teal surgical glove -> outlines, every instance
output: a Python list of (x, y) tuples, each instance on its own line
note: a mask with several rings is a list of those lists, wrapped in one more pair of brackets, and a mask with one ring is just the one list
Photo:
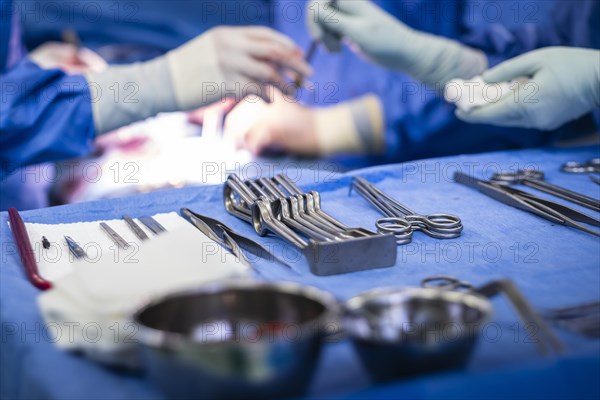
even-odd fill
[(458, 110), (455, 114), (464, 121), (514, 127), (534, 128), (544, 130), (551, 130), (559, 127), (565, 123), (581, 116), (600, 106), (600, 51), (596, 50), (562, 47), (550, 47), (530, 52), (503, 63), (483, 74), (484, 80), (489, 84), (510, 81), (520, 77), (531, 77), (527, 83), (514, 83), (518, 86), (515, 91), (500, 100), (466, 112)]
[(366, 58), (387, 68), (404, 72), (429, 85), (442, 88), (450, 80), (456, 78), (470, 78), (479, 74), (487, 68), (487, 59), (483, 53), (462, 45), (455, 41), (425, 33), (415, 31), (378, 7), (369, 0), (339, 0), (333, 4), (329, 1), (314, 0), (308, 4), (307, 13), (308, 28), (314, 38), (323, 41), (329, 47), (331, 34), (335, 34), (339, 37), (344, 36), (353, 43)]

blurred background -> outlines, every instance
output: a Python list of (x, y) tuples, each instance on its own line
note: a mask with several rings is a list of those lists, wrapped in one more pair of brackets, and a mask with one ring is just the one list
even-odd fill
[[(319, 46), (312, 61), (314, 73), (294, 95), (295, 101), (254, 98), (249, 102), (231, 98), (189, 113), (164, 113), (97, 138), (93, 153), (86, 158), (24, 167), (2, 178), (3, 210), (14, 203), (25, 209), (111, 197), (166, 188), (219, 183), (230, 173), (253, 166), (259, 174), (267, 172), (265, 164), (280, 170), (291, 163), (298, 166), (342, 171), (361, 167), (448, 155), (582, 142), (596, 129), (591, 114), (555, 131), (504, 128), (460, 122), (454, 115), (454, 106), (443, 101), (438, 88), (431, 88), (404, 74), (388, 71), (367, 62), (345, 45), (340, 53), (329, 53)], [(23, 39), (31, 58), (44, 68), (59, 68), (71, 74), (100, 71), (110, 65), (145, 61), (164, 54), (214, 27), (260, 25), (271, 27), (288, 36), (305, 50), (311, 44), (306, 25), (306, 1), (296, 0), (200, 1), (80, 1), (18, 1)], [(392, 0), (375, 2), (412, 28), (454, 39), (484, 51), (493, 64), (544, 44), (544, 30), (550, 25), (564, 22), (569, 15), (555, 12), (569, 2), (557, 0), (509, 1)], [(359, 100), (365, 96), (374, 96), (380, 101), (382, 126), (378, 137), (366, 138), (360, 151), (347, 151), (342, 141), (326, 154), (311, 148), (303, 138), (309, 137), (314, 126), (308, 122), (322, 110)], [(592, 15), (589, 19), (579, 21), (577, 34), (565, 36), (585, 43), (571, 43), (598, 47), (599, 38), (590, 34), (600, 17)]]

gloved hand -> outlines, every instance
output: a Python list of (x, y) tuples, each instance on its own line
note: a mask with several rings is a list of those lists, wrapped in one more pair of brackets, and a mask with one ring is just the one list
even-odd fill
[(342, 35), (329, 29), (325, 26), (319, 23), (319, 18), (328, 20), (329, 21), (335, 21), (335, 16), (338, 12), (336, 6), (337, 0), (321, 1), (317, 1), (313, 0), (308, 2), (306, 12), (306, 20), (309, 31), (312, 37), (319, 40), (326, 47), (328, 51), (333, 53), (340, 52), (342, 47)]
[(304, 61), (302, 52), (291, 39), (269, 28), (261, 27), (216, 27), (165, 55), (146, 62), (123, 66), (113, 66), (102, 73), (88, 73), (93, 111), (97, 132), (102, 133), (161, 112), (188, 111), (211, 103), (220, 99), (225, 95), (235, 96), (239, 99), (250, 93), (260, 93), (265, 83), (284, 85), (284, 74), (286, 69), (302, 75), (309, 75), (312, 68)]
[(52, 41), (43, 43), (28, 54), (28, 58), (44, 69), (51, 69), (58, 68), (70, 74), (82, 74), (88, 71), (101, 72), (108, 68), (108, 65), (102, 57), (93, 51), (85, 47), (79, 48), (72, 44), (61, 42), (55, 42)]
[[(332, 5), (326, 6), (331, 1), (313, 0), (308, 4), (307, 19), (309, 30), (314, 38), (322, 40), (326, 31), (345, 36), (369, 59), (385, 67), (406, 73), (431, 86), (439, 85), (440, 89), (450, 80), (456, 78), (469, 78), (479, 74), (487, 68), (487, 59), (483, 53), (462, 45), (455, 41), (414, 30), (384, 11), (368, 0), (339, 0)], [(337, 8), (338, 12), (330, 12), (331, 7)]]
[(458, 110), (455, 114), (464, 121), (514, 127), (534, 128), (544, 130), (555, 129), (569, 121), (577, 118), (600, 106), (600, 51), (565, 47), (550, 47), (530, 52), (505, 62), (483, 73), (484, 80), (489, 83), (507, 82), (522, 76), (532, 77), (528, 83), (521, 83), (514, 93), (496, 102), (466, 112)]
[(273, 93), (270, 97), (271, 102), (267, 103), (262, 99), (255, 96), (249, 96), (236, 105), (226, 117), (223, 129), (224, 138), (234, 143), (236, 148), (245, 148), (255, 155), (261, 155), (269, 151), (273, 152), (284, 151), (284, 152), (314, 156), (318, 154), (318, 144), (315, 133), (315, 125), (314, 116), (309, 108), (302, 105), (277, 90), (272, 89)]
[(373, 95), (367, 95), (349, 102), (345, 102), (335, 106), (323, 108), (310, 108), (302, 105), (292, 96), (288, 96), (274, 88), (270, 96), (271, 104), (255, 97), (242, 100), (227, 116), (224, 127), (224, 137), (234, 142), (237, 148), (245, 148), (257, 156), (269, 150), (284, 151), (291, 154), (311, 156), (326, 156), (336, 154), (375, 154), (383, 150), (383, 112), (379, 100)]

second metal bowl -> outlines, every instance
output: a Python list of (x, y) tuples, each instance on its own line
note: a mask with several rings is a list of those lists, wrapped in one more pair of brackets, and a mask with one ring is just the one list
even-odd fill
[(353, 298), (346, 303), (344, 319), (344, 326), (363, 362), (372, 377), (377, 380), (386, 380), (431, 371), (463, 366), (468, 360), (483, 325), (491, 315), (492, 307), (488, 300), (480, 296), (473, 294), (426, 288), (411, 288), (405, 289), (391, 288), (370, 291)]

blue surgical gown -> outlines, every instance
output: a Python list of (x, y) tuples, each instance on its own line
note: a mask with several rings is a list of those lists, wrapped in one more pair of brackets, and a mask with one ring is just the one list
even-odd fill
[(12, 5), (10, 1), (0, 0), (0, 19), (1, 23), (0, 50), (0, 83), (1, 87), (0, 112), (0, 209), (5, 210), (13, 206), (23, 209), (47, 206), (46, 190), (55, 178), (50, 166), (40, 163), (83, 156), (91, 150), (95, 133), (92, 115), (90, 95), (85, 78), (80, 75), (68, 75), (57, 69), (47, 70), (42, 69), (26, 58), (15, 59), (15, 54), (20, 53), (21, 48), (18, 34), (19, 22), (19, 8)]

